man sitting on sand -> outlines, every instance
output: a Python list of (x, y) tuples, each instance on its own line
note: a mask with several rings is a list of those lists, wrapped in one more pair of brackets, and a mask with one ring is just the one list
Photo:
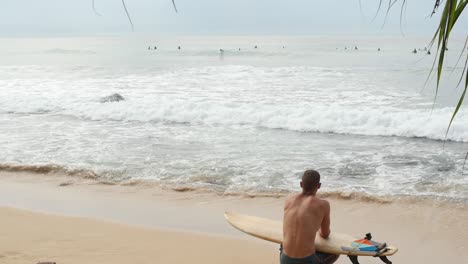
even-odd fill
[(321, 237), (327, 239), (330, 233), (330, 206), (328, 201), (317, 198), (316, 194), (321, 185), (320, 180), (320, 174), (314, 170), (308, 170), (303, 173), (301, 184), (302, 193), (293, 195), (287, 198), (284, 207), (283, 232), (283, 243), (281, 251), (280, 260), (280, 264), (329, 264), (333, 263), (338, 259), (339, 255), (329, 254), (316, 251), (315, 246), (315, 239), (317, 231)]

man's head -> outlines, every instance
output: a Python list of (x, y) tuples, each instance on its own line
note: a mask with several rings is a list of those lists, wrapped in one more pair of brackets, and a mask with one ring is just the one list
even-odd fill
[(302, 176), (302, 180), (300, 184), (303, 190), (303, 193), (314, 194), (315, 194), (318, 189), (319, 189), (321, 185), (320, 180), (320, 175), (317, 171), (313, 170), (306, 170)]

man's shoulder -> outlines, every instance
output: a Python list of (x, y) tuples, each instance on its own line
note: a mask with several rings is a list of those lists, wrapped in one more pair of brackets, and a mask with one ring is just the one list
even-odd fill
[(320, 204), (323, 208), (328, 209), (330, 208), (330, 204), (329, 201), (328, 201), (324, 199), (320, 199)]
[(325, 208), (329, 208), (330, 206), (329, 202), (327, 200), (319, 198), (320, 197), (313, 197), (313, 198), (309, 200), (310, 204), (314, 204), (312, 205)]
[(288, 202), (289, 202), (297, 198), (298, 194), (294, 193), (295, 194), (290, 194), (287, 196), (286, 197), (285, 201)]

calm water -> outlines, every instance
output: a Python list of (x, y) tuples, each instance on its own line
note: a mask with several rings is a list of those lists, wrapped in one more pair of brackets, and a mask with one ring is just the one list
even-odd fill
[[(95, 171), (102, 180), (122, 181), (147, 180), (170, 185), (200, 187), (229, 192), (273, 192), (294, 190), (304, 169), (315, 168), (322, 173), (324, 190), (330, 192), (363, 192), (370, 195), (405, 195), (468, 200), (468, 171), (463, 176), (462, 165), (468, 146), (468, 111), (462, 108), (448, 135), (444, 148), (443, 140), (459, 91), (455, 89), (463, 64), (453, 69), (464, 41), (454, 40), (450, 46), (446, 77), (433, 110), (434, 80), (424, 89), (424, 83), (435, 56), (424, 56), (425, 52), (411, 53), (414, 48), (424, 48), (431, 37), (412, 38), (394, 37), (333, 37), (321, 36), (299, 37), (236, 37), (232, 36), (154, 37), (130, 35), (119, 37), (19, 39), (0, 39), (0, 164), (54, 164), (68, 168), (81, 168)], [(101, 103), (101, 98), (117, 92), (124, 97), (125, 101)]]

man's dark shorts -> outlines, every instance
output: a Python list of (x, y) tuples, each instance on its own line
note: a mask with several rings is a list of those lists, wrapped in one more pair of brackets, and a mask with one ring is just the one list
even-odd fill
[(280, 254), (280, 264), (331, 264), (335, 262), (339, 257), (339, 255), (317, 252), (314, 254), (304, 258), (292, 258), (286, 255), (282, 252)]

